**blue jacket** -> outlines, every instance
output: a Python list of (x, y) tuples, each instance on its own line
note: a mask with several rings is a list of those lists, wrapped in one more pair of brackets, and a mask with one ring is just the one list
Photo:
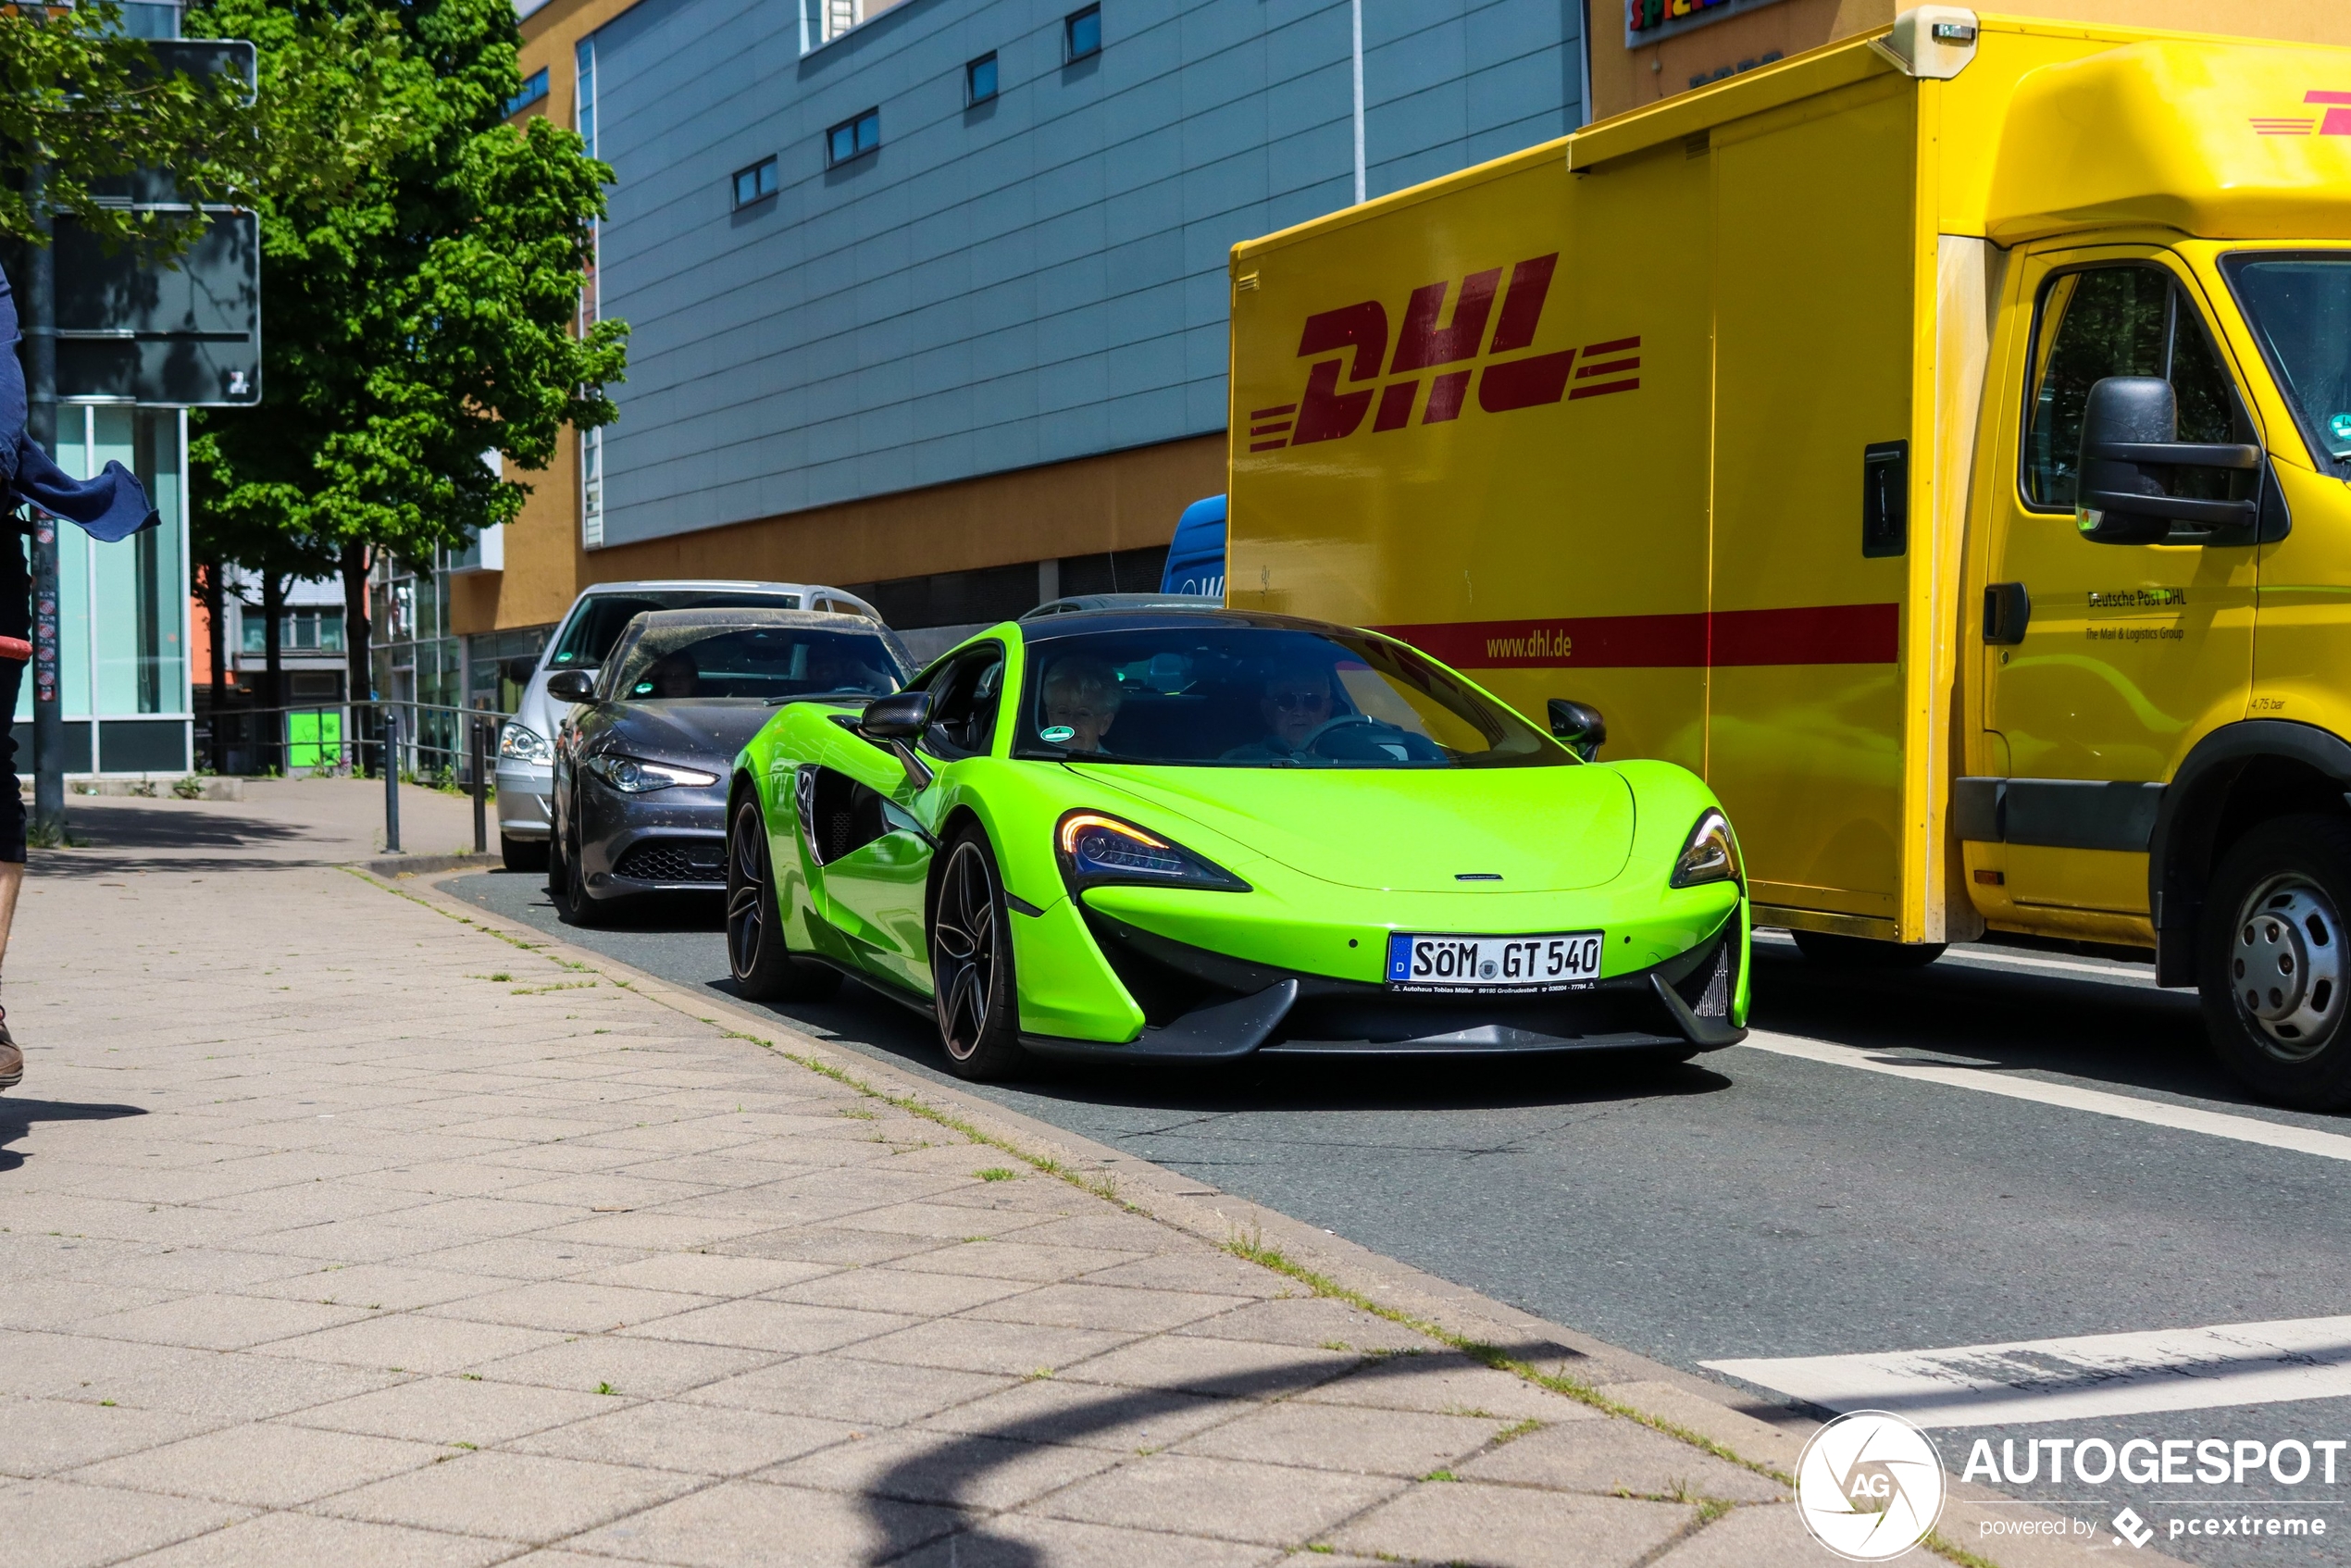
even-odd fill
[(100, 475), (89, 480), (71, 479), (26, 432), (29, 393), (15, 346), (19, 341), (19, 317), (7, 280), (0, 273), (0, 487), (47, 513), (74, 522), (101, 542), (114, 542), (160, 521), (137, 477), (118, 462), (109, 460)]

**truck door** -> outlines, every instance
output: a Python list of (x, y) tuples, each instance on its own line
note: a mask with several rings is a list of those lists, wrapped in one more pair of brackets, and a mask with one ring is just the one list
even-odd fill
[[(1988, 915), (2030, 920), (2030, 906), (2140, 916), (2148, 911), (2146, 853), (2161, 787), (2197, 737), (2245, 714), (2251, 676), (2256, 575), (2254, 545), (2187, 542), (2128, 545), (2090, 542), (2076, 529), (2076, 481), (2084, 407), (2091, 386), (2108, 376), (2160, 376), (2174, 387), (2182, 442), (2243, 442), (2258, 441), (2191, 275), (2159, 248), (2104, 247), (2026, 255), (2013, 305), (2033, 311), (2021, 373), (2021, 461), (2013, 482), (1997, 486), (1984, 612), (1986, 760), (2006, 788), (1959, 802), (1964, 837), (2006, 839), (1997, 849), (1971, 849), (1973, 893)], [(2225, 498), (2227, 474), (2179, 469), (2179, 494)]]

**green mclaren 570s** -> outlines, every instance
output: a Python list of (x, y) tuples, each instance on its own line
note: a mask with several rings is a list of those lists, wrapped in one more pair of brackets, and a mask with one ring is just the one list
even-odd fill
[(1384, 635), (1279, 616), (1205, 607), (1087, 611), (993, 627), (937, 659), (898, 694), (797, 701), (780, 708), (736, 758), (729, 794), (727, 933), (733, 978), (754, 1000), (817, 1000), (847, 975), (934, 1017), (952, 1071), (974, 1079), (1015, 1075), (1029, 1057), (1211, 1063), (1263, 1052), (1367, 1055), (1631, 1051), (1676, 1061), (1742, 1039), (1748, 1007), (1749, 917), (1737, 842), (1723, 809), (1698, 777), (1667, 762), (1595, 762), (1601, 716), (1575, 703), (1553, 702), (1549, 734), (1459, 673)]

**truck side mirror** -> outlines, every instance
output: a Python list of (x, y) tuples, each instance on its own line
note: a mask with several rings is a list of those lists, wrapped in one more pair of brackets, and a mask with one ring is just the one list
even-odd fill
[(2161, 478), (2146, 470), (2179, 467), (2252, 470), (2259, 467), (2263, 454), (2257, 445), (2178, 442), (2176, 397), (2169, 381), (2151, 377), (2108, 377), (2091, 386), (2084, 410), (2077, 496), (2077, 528), (2084, 539), (2097, 543), (2141, 544), (2163, 541), (2171, 536), (2175, 521), (2205, 530), (2249, 530), (2257, 520), (2258, 502), (2199, 500), (2170, 495)]
[(1588, 704), (1564, 698), (1552, 698), (1548, 701), (1548, 716), (1552, 734), (1583, 760), (1588, 762), (1595, 760), (1598, 750), (1608, 738), (1605, 721), (1599, 710)]
[(545, 690), (550, 697), (565, 703), (580, 703), (592, 701), (595, 678), (595, 671), (573, 668), (557, 671), (549, 677)]

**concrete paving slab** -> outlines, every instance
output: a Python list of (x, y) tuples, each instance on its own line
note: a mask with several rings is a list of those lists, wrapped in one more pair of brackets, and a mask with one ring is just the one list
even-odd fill
[(335, 1516), (473, 1536), (543, 1544), (637, 1511), (702, 1484), (695, 1478), (651, 1469), (512, 1452), (476, 1451), (339, 1495), (318, 1504), (316, 1511)]
[(450, 1457), (453, 1450), (442, 1446), (265, 1423), (244, 1424), (68, 1472), (65, 1480), (283, 1510)]
[(990, 1511), (1013, 1508), (1121, 1462), (1118, 1455), (1102, 1450), (1015, 1441), (987, 1436), (900, 1429), (851, 1439), (759, 1473), (758, 1479), (823, 1489)]
[(1399, 1492), (1405, 1484), (1388, 1478), (1162, 1453), (1143, 1458), (1051, 1495), (1028, 1512), (1083, 1522), (1185, 1533), (1276, 1546), (1304, 1543)]
[(1284, 1401), (1243, 1415), (1176, 1442), (1173, 1451), (1217, 1458), (1417, 1479), (1437, 1470), (1459, 1466), (1490, 1444), (1507, 1427), (1500, 1420)]
[(1332, 1533), (1332, 1545), (1366, 1555), (1442, 1562), (1473, 1562), (1494, 1568), (1556, 1568), (1570, 1552), (1578, 1568), (1630, 1568), (1698, 1521), (1696, 1506), (1452, 1482), (1426, 1482)]
[(1256, 1568), (1279, 1562), (1311, 1562), (1318, 1568), (1339, 1561), (1329, 1557), (1292, 1558), (1278, 1549), (1163, 1532), (1115, 1528), (1050, 1518), (1006, 1514), (924, 1547), (897, 1562), (903, 1568), (1094, 1568), (1113, 1563), (1120, 1568)]
[(838, 1568), (840, 1564), (885, 1562), (914, 1546), (959, 1529), (967, 1517), (954, 1511), (926, 1504), (873, 1499), (748, 1481), (730, 1481), (656, 1507), (624, 1521), (586, 1534), (568, 1544), (583, 1552), (693, 1568)]
[(292, 1512), (272, 1512), (132, 1559), (139, 1568), (251, 1568), (256, 1564), (332, 1564), (334, 1568), (479, 1568), (509, 1558), (514, 1549), (511, 1542)]
[(646, 1400), (603, 1415), (516, 1439), (508, 1446), (515, 1451), (663, 1469), (712, 1476), (740, 1476), (850, 1439), (858, 1428), (846, 1422), (714, 1405)]

